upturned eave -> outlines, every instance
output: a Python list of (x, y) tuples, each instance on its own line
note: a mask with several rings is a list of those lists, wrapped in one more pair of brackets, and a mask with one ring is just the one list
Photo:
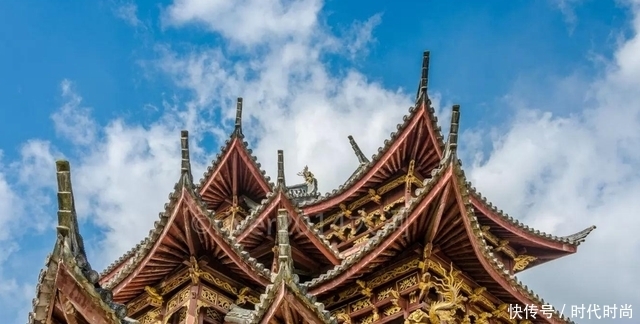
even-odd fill
[[(511, 275), (509, 271), (499, 259), (495, 257), (490, 247), (483, 237), (481, 229), (477, 219), (473, 211), (473, 206), (470, 199), (470, 193), (466, 185), (466, 179), (459, 160), (452, 162), (454, 176), (452, 181), (455, 181), (454, 190), (462, 215), (463, 222), (475, 253), (482, 266), (489, 275), (507, 291), (511, 292), (518, 301), (524, 305), (546, 305), (545, 301), (524, 285), (513, 275)], [(554, 309), (554, 313), (551, 318), (541, 317), (546, 323), (570, 323), (570, 320)]]

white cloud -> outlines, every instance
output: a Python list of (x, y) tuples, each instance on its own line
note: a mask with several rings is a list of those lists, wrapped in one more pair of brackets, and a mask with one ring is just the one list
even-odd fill
[(68, 80), (62, 80), (61, 87), (62, 97), (66, 103), (56, 112), (52, 116), (57, 134), (63, 136), (74, 144), (79, 145), (87, 145), (93, 143), (96, 139), (97, 125), (91, 117), (91, 113), (90, 108), (81, 106), (82, 102), (82, 98), (76, 94), (73, 88), (73, 84)]
[(190, 23), (200, 23), (210, 30), (219, 33), (226, 38), (244, 45), (263, 44), (270, 41), (291, 38), (304, 38), (309, 36), (317, 26), (318, 20), (318, 14), (322, 5), (320, 0), (245, 0), (241, 1), (219, 0), (210, 1), (204, 0), (177, 0), (168, 8), (165, 19), (167, 24), (179, 26)]
[[(634, 305), (640, 304), (638, 294), (628, 288), (640, 286), (640, 280), (637, 276), (640, 240), (637, 232), (640, 228), (640, 220), (636, 215), (640, 208), (637, 197), (640, 193), (640, 106), (640, 35), (640, 11), (635, 6), (634, 35), (621, 45), (603, 77), (591, 81), (589, 87), (583, 89), (584, 107), (574, 107), (577, 112), (563, 117), (524, 106), (518, 107), (520, 112), (513, 122), (493, 143), (493, 150), (487, 160), (478, 160), (472, 169), (471, 177), (477, 186), (500, 206), (536, 228), (560, 234), (567, 234), (595, 223), (599, 227), (581, 248), (577, 255), (558, 260), (527, 272), (523, 275), (535, 290), (558, 305), (630, 303)], [(544, 107), (551, 110), (564, 111), (563, 107)]]
[(138, 17), (138, 6), (134, 3), (122, 3), (124, 4), (117, 5), (114, 9), (114, 13), (117, 17), (121, 19), (133, 27), (138, 27), (143, 25), (142, 21)]

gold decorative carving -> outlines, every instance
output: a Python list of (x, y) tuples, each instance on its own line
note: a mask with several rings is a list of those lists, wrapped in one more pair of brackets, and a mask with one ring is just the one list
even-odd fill
[(342, 323), (345, 324), (352, 324), (352, 320), (350, 316), (346, 313), (344, 312), (340, 312), (342, 313), (337, 313), (334, 315), (337, 320), (342, 320)]
[(344, 203), (339, 204), (339, 206), (342, 213), (342, 215), (348, 219), (350, 219), (351, 215), (352, 215), (352, 211), (349, 209), (347, 207)]
[(372, 189), (369, 189), (368, 192), (368, 198), (372, 201), (377, 204), (380, 204), (381, 200), (381, 196), (376, 193), (376, 190)]
[(208, 272), (206, 272), (202, 271), (200, 274), (200, 278), (205, 280), (226, 291), (233, 294), (238, 294), (238, 290), (232, 285), (228, 282), (217, 277)]
[(508, 245), (509, 241), (505, 240), (501, 240), (489, 231), (491, 226), (482, 226), (481, 228), (482, 236), (490, 243), (495, 246), (496, 252), (502, 252), (512, 258), (516, 257), (515, 251)]
[(441, 292), (442, 300), (431, 304), (429, 310), (429, 318), (432, 323), (437, 323), (453, 321), (456, 310), (460, 309), (464, 310), (464, 302), (468, 299), (460, 295), (460, 290), (462, 286), (462, 281), (457, 279), (457, 272), (453, 270), (453, 265), (451, 265), (451, 271), (442, 279), (438, 278), (434, 278), (433, 285)]
[(409, 303), (416, 303), (418, 299), (418, 297), (416, 293), (416, 291), (413, 291), (409, 293)]
[(486, 293), (486, 288), (484, 287), (479, 287), (475, 289), (474, 289), (472, 293), (472, 294), (469, 295), (469, 302), (474, 303), (475, 303), (482, 300), (484, 297), (483, 295), (485, 291)]
[(490, 323), (489, 318), (492, 318), (493, 316), (491, 313), (483, 312), (479, 314), (475, 321), (475, 324), (488, 324)]
[(357, 245), (365, 243), (369, 240), (369, 236), (370, 235), (366, 234), (365, 235), (353, 241), (354, 245)]
[(534, 261), (538, 259), (537, 258), (532, 256), (526, 255), (520, 255), (515, 258), (514, 259), (515, 263), (513, 267), (513, 271), (521, 271), (525, 269), (528, 265), (529, 263)]
[(236, 305), (242, 305), (249, 301), (247, 297), (249, 296), (248, 294), (250, 290), (248, 287), (243, 287), (245, 288), (240, 289), (239, 294), (238, 292), (237, 298), (235, 302)]
[(206, 310), (205, 317), (214, 321), (215, 322), (222, 322), (222, 318), (218, 312), (217, 312), (211, 308), (207, 308)]
[(188, 272), (184, 272), (179, 275), (171, 279), (161, 286), (160, 291), (163, 296), (167, 294), (185, 282), (190, 278)]
[(354, 312), (365, 308), (371, 305), (371, 303), (369, 299), (368, 298), (365, 298), (358, 300), (353, 303), (350, 304), (350, 308), (352, 312)]
[[(429, 321), (429, 315), (425, 313), (422, 309), (418, 309), (409, 314), (409, 316), (405, 319), (404, 324), (431, 324)], [(438, 322), (433, 322), (436, 323)]]
[(327, 239), (330, 239), (334, 237), (338, 237), (341, 241), (347, 241), (353, 238), (355, 234), (355, 229), (353, 228), (353, 224), (348, 224), (344, 226), (340, 227), (334, 224), (331, 224), (330, 227), (333, 231), (326, 236)]
[(218, 294), (214, 291), (208, 288), (204, 287), (202, 287), (201, 296), (202, 299), (212, 305), (217, 305), (217, 300)]
[(162, 323), (161, 316), (161, 310), (158, 308), (150, 311), (146, 313), (137, 320), (141, 324), (158, 324)]
[(400, 312), (401, 311), (402, 311), (401, 307), (397, 306), (393, 306), (386, 308), (383, 312), (383, 313), (385, 316), (389, 316)]
[(176, 307), (181, 305), (186, 301), (189, 299), (190, 291), (190, 287), (187, 287), (187, 288), (183, 290), (177, 294), (171, 299), (169, 301), (167, 304), (167, 309), (171, 311), (172, 310)]
[(415, 275), (411, 275), (411, 276), (401, 280), (398, 283), (398, 289), (399, 291), (403, 291), (408, 289), (418, 284), (418, 277)]
[(392, 292), (393, 294), (395, 291), (392, 286), (388, 288), (384, 289), (377, 294), (377, 300), (383, 300), (388, 298), (392, 296)]
[(157, 289), (154, 288), (149, 286), (145, 286), (144, 289), (148, 295), (147, 299), (150, 304), (157, 307), (161, 306), (163, 302), (163, 298), (161, 294), (159, 293)]
[(193, 285), (195, 285), (199, 284), (200, 278), (200, 277), (207, 272), (205, 272), (201, 270), (197, 260), (194, 256), (191, 256), (189, 262), (189, 266), (188, 273)]

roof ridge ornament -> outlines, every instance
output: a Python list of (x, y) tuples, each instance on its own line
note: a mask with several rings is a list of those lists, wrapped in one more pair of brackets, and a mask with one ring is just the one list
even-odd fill
[(71, 181), (70, 170), (70, 165), (68, 161), (64, 160), (56, 161), (58, 192), (58, 223), (57, 230), (59, 234), (70, 239), (70, 244), (72, 251), (75, 255), (86, 256), (83, 239), (80, 233), (76, 211)]
[(244, 138), (244, 136), (242, 130), (242, 115), (243, 103), (243, 99), (244, 98), (240, 97), (237, 100), (236, 111), (236, 115), (234, 129), (234, 130), (231, 137), (236, 136), (240, 138)]
[(429, 71), (430, 51), (424, 51), (423, 54), (422, 71), (417, 93), (416, 96), (416, 103), (422, 100), (427, 100), (428, 77)]
[(286, 187), (284, 168), (284, 163), (283, 150), (278, 150), (277, 152), (278, 156), (277, 165), (277, 186), (280, 188), (285, 189)]
[(189, 136), (187, 130), (182, 130), (181, 133), (181, 176), (184, 177), (186, 176), (189, 183), (193, 185), (193, 177), (191, 171), (190, 155), (189, 146)]
[(350, 142), (351, 146), (355, 153), (357, 157), (360, 164), (366, 164), (370, 162), (369, 160), (363, 153), (356, 142), (352, 135), (349, 135), (348, 138)]
[(460, 111), (460, 105), (453, 105), (452, 108), (451, 119), (448, 139), (447, 142), (448, 149), (454, 154), (455, 154), (457, 150), (458, 136), (459, 129)]

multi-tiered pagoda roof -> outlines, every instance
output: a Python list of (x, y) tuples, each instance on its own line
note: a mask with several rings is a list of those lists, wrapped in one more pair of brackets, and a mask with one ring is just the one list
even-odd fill
[[(242, 129), (242, 99), (238, 99), (235, 129), (198, 184), (193, 181), (189, 157), (188, 133), (183, 130), (181, 173), (168, 202), (147, 237), (99, 275), (89, 267), (76, 220), (68, 162), (58, 162), (59, 210), (58, 239), (41, 275), (30, 323), (238, 323), (565, 323), (569, 321), (516, 279), (514, 274), (573, 253), (595, 227), (562, 237), (544, 233), (526, 226), (495, 207), (468, 182), (457, 154), (460, 106), (453, 106), (449, 135), (444, 139), (427, 93), (429, 56), (425, 52), (416, 103), (374, 157), (368, 159), (350, 135), (349, 140), (358, 161), (354, 172), (340, 188), (320, 196), (311, 165), (298, 174), (305, 180), (297, 185), (286, 185), (283, 152), (279, 150), (277, 182), (272, 184), (244, 140)], [(509, 313), (515, 306), (522, 308), (532, 305), (539, 311), (536, 317)]]

